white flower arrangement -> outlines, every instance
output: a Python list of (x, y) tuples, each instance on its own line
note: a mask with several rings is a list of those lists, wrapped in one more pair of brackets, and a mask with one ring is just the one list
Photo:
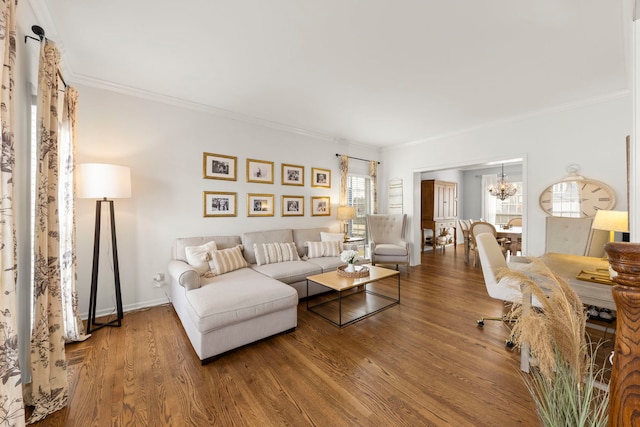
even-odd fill
[(346, 250), (341, 253), (340, 257), (342, 261), (347, 263), (349, 264), (353, 264), (359, 261), (358, 258), (358, 252), (354, 250)]

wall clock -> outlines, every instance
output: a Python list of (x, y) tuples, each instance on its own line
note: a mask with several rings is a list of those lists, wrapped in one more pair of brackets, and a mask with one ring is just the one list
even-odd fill
[(583, 178), (578, 176), (574, 176), (553, 184), (545, 189), (540, 195), (539, 202), (542, 209), (548, 214), (552, 216), (581, 217), (593, 217), (598, 210), (609, 210), (613, 208), (616, 201), (614, 191), (607, 185), (599, 181)]

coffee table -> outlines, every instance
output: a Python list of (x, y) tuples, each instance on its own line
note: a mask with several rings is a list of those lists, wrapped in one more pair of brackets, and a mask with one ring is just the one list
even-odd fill
[[(338, 297), (328, 297), (324, 293), (314, 298), (323, 301), (314, 305), (310, 305), (311, 297), (307, 296), (307, 310), (315, 313), (338, 326), (343, 327), (379, 312), (387, 308), (400, 303), (400, 276), (399, 271), (374, 266), (366, 265), (370, 271), (369, 276), (361, 278), (349, 278), (338, 275), (337, 271), (332, 271), (307, 277), (307, 295), (309, 295), (309, 283), (313, 282), (335, 291)], [(388, 284), (379, 283), (381, 280), (389, 278), (397, 275), (397, 292), (389, 296)]]

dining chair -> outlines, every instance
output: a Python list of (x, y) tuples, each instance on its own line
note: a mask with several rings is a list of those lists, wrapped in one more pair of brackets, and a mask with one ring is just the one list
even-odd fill
[(506, 239), (502, 238), (498, 239), (496, 230), (494, 225), (490, 223), (483, 221), (478, 221), (471, 224), (470, 231), (469, 235), (471, 240), (470, 248), (470, 252), (473, 257), (473, 261), (472, 266), (477, 266), (479, 258), (478, 250), (476, 242), (476, 236), (483, 233), (487, 233), (491, 234), (499, 245), (502, 251), (504, 257), (506, 258), (506, 249), (504, 245)]
[(464, 259), (465, 263), (469, 263), (470, 242), (470, 238), (469, 238), (471, 222), (469, 220), (459, 219), (459, 227), (461, 232), (463, 236), (464, 252)]
[[(521, 236), (515, 239), (509, 237), (505, 243), (506, 250), (508, 250), (511, 256), (516, 255), (520, 251), (521, 253), (522, 247), (522, 238)], [(507, 224), (508, 228), (515, 227), (522, 227), (522, 217), (516, 217), (510, 219)]]

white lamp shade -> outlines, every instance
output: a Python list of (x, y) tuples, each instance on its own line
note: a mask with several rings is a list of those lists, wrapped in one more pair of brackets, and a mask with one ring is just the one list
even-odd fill
[(337, 219), (340, 220), (348, 220), (355, 219), (356, 217), (356, 211), (355, 207), (349, 206), (340, 206), (337, 210)]
[(109, 164), (91, 163), (77, 164), (76, 173), (76, 194), (78, 198), (89, 198), (100, 199), (127, 198), (131, 197), (131, 185), (130, 168), (123, 166)]
[(629, 232), (628, 223), (628, 211), (622, 211), (598, 210), (594, 218), (592, 225), (592, 229), (620, 232)]

